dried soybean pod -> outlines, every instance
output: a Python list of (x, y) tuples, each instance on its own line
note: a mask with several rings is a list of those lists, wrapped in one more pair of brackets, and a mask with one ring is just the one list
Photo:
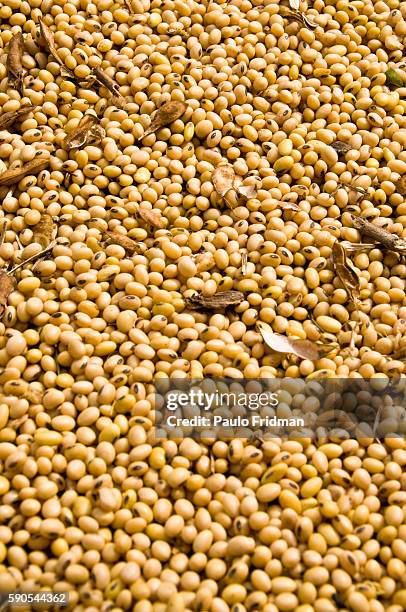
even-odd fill
[(246, 200), (251, 199), (256, 197), (257, 193), (257, 191), (254, 185), (241, 185), (236, 188), (238, 195), (242, 197), (242, 198)]
[(16, 284), (16, 280), (12, 277), (8, 275), (5, 271), (0, 269), (0, 317), (2, 317), (7, 306), (8, 297), (12, 291), (14, 291)]
[(0, 118), (0, 129), (5, 129), (13, 125), (17, 121), (21, 118), (21, 119), (30, 112), (34, 112), (40, 107), (31, 105), (24, 105), (19, 109), (15, 111), (10, 111), (1, 115)]
[(123, 235), (118, 232), (111, 231), (107, 230), (109, 231), (102, 232), (104, 238), (109, 241), (113, 243), (117, 244), (124, 248), (130, 255), (137, 254), (143, 254), (146, 250), (146, 246), (142, 243), (137, 242), (128, 237)]
[(347, 143), (338, 140), (334, 142), (330, 145), (330, 146), (335, 149), (337, 153), (341, 154), (346, 153), (352, 149), (351, 145)]
[(272, 328), (266, 322), (257, 322), (257, 327), (261, 334), (266, 345), (276, 352), (289, 354), (293, 354), (301, 358), (315, 361), (321, 358), (321, 356), (331, 349), (330, 347), (323, 345), (318, 345), (311, 341), (292, 338), (273, 332)]
[(93, 69), (93, 74), (96, 80), (103, 86), (111, 92), (114, 96), (121, 97), (119, 90), (119, 85), (99, 67)]
[(54, 237), (55, 229), (55, 225), (52, 216), (46, 213), (43, 213), (40, 220), (32, 229), (33, 233), (33, 241), (39, 243), (44, 249), (50, 244)]
[(332, 251), (333, 262), (334, 268), (338, 275), (347, 293), (352, 301), (355, 301), (358, 296), (359, 298), (359, 285), (358, 276), (348, 263), (344, 247), (340, 243), (336, 241), (333, 246)]
[(36, 158), (27, 163), (22, 167), (10, 169), (7, 170), (0, 175), (0, 186), (5, 185), (12, 185), (19, 182), (23, 178), (28, 175), (33, 174), (37, 174), (49, 166), (50, 162), (50, 158)]
[(162, 218), (159, 212), (149, 209), (144, 206), (140, 206), (137, 211), (140, 217), (148, 224), (155, 228), (162, 229), (164, 225)]
[(229, 164), (225, 164), (216, 168), (212, 174), (212, 181), (215, 188), (218, 194), (223, 198), (229, 190), (233, 189), (234, 184), (236, 177), (233, 167)]
[(24, 50), (24, 41), (22, 32), (19, 32), (13, 36), (9, 44), (9, 50), (7, 58), (7, 70), (10, 84), (18, 91), (21, 96), (23, 95), (23, 79), (25, 72), (23, 68), (22, 61)]
[(166, 126), (183, 116), (187, 108), (187, 104), (183, 102), (177, 101), (169, 101), (161, 106), (156, 112), (152, 121), (149, 127), (145, 131), (142, 138), (156, 131), (161, 128)]
[(193, 307), (199, 307), (210, 310), (224, 309), (230, 306), (235, 306), (241, 303), (244, 298), (244, 293), (237, 291), (231, 290), (229, 291), (219, 292), (211, 296), (203, 296), (199, 294), (188, 297), (186, 299), (187, 304)]
[(64, 141), (65, 146), (67, 151), (74, 149), (79, 148), (87, 144), (89, 140), (94, 139), (94, 128), (97, 127), (98, 119), (96, 115), (92, 113), (87, 113), (81, 119), (77, 128), (67, 135)]
[(43, 20), (39, 19), (40, 32), (42, 37), (49, 52), (55, 60), (61, 67), (61, 72), (62, 76), (68, 76), (71, 78), (76, 79), (75, 75), (73, 71), (67, 68), (62, 59), (59, 55), (59, 53), (54, 41), (54, 37), (52, 31), (46, 25)]
[(406, 175), (403, 175), (396, 183), (396, 188), (397, 190), (400, 195), (406, 195)]

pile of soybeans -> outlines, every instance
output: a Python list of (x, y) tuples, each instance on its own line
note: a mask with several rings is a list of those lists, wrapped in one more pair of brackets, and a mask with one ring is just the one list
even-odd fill
[(406, 449), (405, 436), (337, 439), (333, 436), (314, 439), (155, 440), (154, 435), (154, 381), (159, 378), (367, 378), (382, 391), (392, 378), (406, 375), (406, 201), (406, 3), (396, 0), (280, 0), (3, 0), (0, 13), (0, 591), (67, 591), (72, 612), (335, 612), (403, 612), (406, 608)]

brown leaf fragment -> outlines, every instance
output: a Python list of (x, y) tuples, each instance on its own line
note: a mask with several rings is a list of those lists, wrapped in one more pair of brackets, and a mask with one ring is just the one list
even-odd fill
[(56, 227), (53, 219), (51, 215), (44, 213), (41, 217), (40, 221), (32, 227), (33, 235), (33, 241), (39, 243), (44, 249), (51, 243), (54, 238)]
[(0, 186), (7, 185), (12, 185), (19, 182), (23, 178), (28, 175), (33, 174), (37, 174), (49, 166), (50, 162), (50, 158), (35, 158), (23, 166), (18, 168), (9, 169), (4, 172), (0, 175)]
[(216, 168), (212, 174), (212, 181), (216, 191), (223, 198), (229, 190), (233, 189), (236, 177), (233, 167), (229, 164), (225, 164)]
[(353, 226), (363, 235), (378, 242), (387, 249), (395, 252), (402, 253), (406, 253), (406, 241), (395, 234), (390, 233), (381, 227), (355, 215), (351, 215)]
[(130, 255), (137, 254), (143, 254), (146, 250), (146, 246), (142, 243), (137, 242), (126, 236), (118, 232), (107, 230), (109, 231), (102, 232), (104, 238), (110, 242), (118, 245), (125, 249)]
[(96, 115), (92, 113), (87, 113), (82, 118), (79, 123), (78, 127), (69, 134), (68, 134), (64, 140), (65, 147), (67, 151), (85, 146), (90, 141), (94, 141), (95, 134), (98, 133), (93, 129), (97, 127), (98, 119)]
[(187, 108), (187, 104), (180, 101), (169, 101), (161, 106), (156, 112), (149, 127), (145, 131), (141, 139), (159, 129), (168, 125), (183, 116)]
[(342, 154), (344, 154), (351, 150), (352, 150), (352, 146), (347, 143), (338, 140), (329, 145), (334, 149), (335, 149), (337, 153)]
[(220, 292), (211, 296), (204, 296), (200, 294), (196, 294), (186, 298), (185, 300), (188, 305), (193, 308), (201, 308), (211, 310), (224, 309), (230, 306), (235, 306), (240, 304), (244, 299), (244, 294), (241, 292), (232, 290)]
[(16, 122), (21, 119), (30, 112), (34, 112), (40, 107), (31, 105), (24, 105), (19, 109), (15, 111), (11, 111), (4, 113), (0, 116), (0, 129), (6, 129), (11, 126)]
[(149, 209), (143, 206), (139, 206), (138, 211), (137, 211), (139, 215), (145, 222), (153, 227), (160, 229), (163, 229), (165, 226), (160, 213), (154, 210)]
[(22, 61), (24, 50), (24, 40), (22, 32), (19, 32), (11, 38), (9, 45), (9, 50), (7, 58), (7, 65), (8, 77), (10, 85), (16, 89), (22, 97), (23, 94), (23, 79), (26, 71), (23, 68)]
[(322, 357), (325, 353), (325, 346), (318, 345), (312, 341), (300, 339), (296, 339), (273, 332), (272, 328), (266, 322), (257, 322), (257, 327), (260, 332), (265, 343), (271, 349), (276, 352), (288, 354), (293, 354), (303, 359), (308, 359), (312, 361), (316, 361)]
[(396, 182), (396, 186), (397, 192), (401, 195), (406, 195), (406, 175), (404, 175)]
[(334, 269), (336, 272), (348, 295), (353, 302), (359, 297), (360, 293), (358, 276), (349, 264), (344, 247), (337, 241), (333, 245), (332, 250), (332, 254)]
[(12, 277), (8, 275), (5, 271), (0, 269), (0, 317), (3, 315), (7, 305), (8, 298), (11, 292), (14, 291), (16, 284), (16, 280)]
[(74, 72), (68, 68), (67, 68), (59, 54), (59, 53), (54, 41), (54, 36), (52, 32), (48, 26), (42, 21), (44, 20), (39, 19), (40, 33), (45, 42), (45, 46), (46, 46), (50, 54), (63, 70), (62, 76), (68, 76), (74, 79), (76, 78)]

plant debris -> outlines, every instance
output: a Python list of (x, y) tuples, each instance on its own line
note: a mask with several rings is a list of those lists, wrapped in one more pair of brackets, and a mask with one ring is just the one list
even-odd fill
[(403, 196), (405, 196), (406, 194), (406, 175), (403, 175), (396, 183), (396, 188), (399, 194)]
[(309, 29), (315, 29), (319, 26), (318, 25), (310, 20), (305, 14), (298, 10), (293, 10), (291, 11), (287, 10), (289, 11), (283, 13), (282, 16), (288, 19), (299, 21), (301, 24)]
[(212, 175), (212, 181), (216, 191), (222, 198), (226, 195), (229, 190), (233, 189), (234, 182), (236, 177), (234, 170), (232, 166), (228, 164), (223, 164), (225, 165), (218, 166), (214, 171)]
[(337, 274), (349, 297), (354, 303), (359, 297), (360, 293), (358, 276), (351, 266), (347, 259), (346, 253), (344, 247), (337, 241), (333, 244), (332, 251), (332, 255), (334, 270)]
[(50, 162), (50, 157), (46, 158), (36, 158), (26, 163), (21, 167), (9, 169), (4, 172), (0, 175), (0, 186), (7, 185), (12, 185), (19, 182), (23, 178), (28, 175), (33, 174), (37, 174), (49, 166)]
[(16, 281), (13, 277), (9, 276), (5, 270), (0, 269), (0, 318), (2, 317), (7, 306), (8, 298), (11, 292), (15, 289), (16, 285)]
[(292, 10), (299, 10), (300, 6), (300, 0), (289, 0), (289, 5)]
[(166, 126), (183, 116), (187, 108), (187, 104), (180, 101), (169, 101), (161, 106), (156, 112), (149, 127), (145, 131), (141, 138), (153, 133), (161, 128)]
[(347, 241), (342, 241), (341, 244), (345, 250), (346, 253), (353, 252), (367, 252), (373, 249), (377, 248), (377, 245), (372, 243), (358, 243), (354, 244)]
[(351, 150), (352, 150), (353, 147), (347, 143), (338, 140), (334, 142), (330, 145), (330, 146), (335, 149), (337, 153), (342, 154), (344, 154)]
[(402, 77), (398, 72), (393, 69), (388, 69), (385, 73), (386, 80), (386, 84), (391, 85), (397, 87), (403, 87), (406, 85), (405, 84)]
[(247, 252), (243, 252), (241, 255), (241, 272), (242, 276), (245, 276), (247, 274), (248, 268), (247, 270), (248, 260), (248, 256)]
[(24, 116), (39, 109), (39, 106), (35, 106), (27, 104), (22, 106), (16, 111), (10, 111), (5, 113), (0, 116), (0, 129), (6, 129), (12, 125), (19, 120), (24, 118)]
[(54, 41), (54, 36), (52, 32), (40, 18), (39, 20), (40, 32), (42, 37), (49, 52), (54, 59), (61, 67), (61, 75), (65, 77), (67, 76), (73, 79), (76, 79), (74, 72), (68, 68), (66, 66), (59, 54), (59, 53)]
[(293, 354), (303, 359), (307, 359), (311, 361), (316, 361), (322, 357), (326, 352), (326, 348), (331, 351), (331, 347), (324, 345), (319, 345), (309, 340), (296, 339), (273, 332), (272, 328), (266, 322), (257, 322), (257, 327), (266, 345), (274, 351), (276, 352), (288, 354)]
[(52, 216), (46, 213), (43, 213), (39, 222), (32, 228), (33, 234), (33, 241), (39, 243), (45, 249), (52, 241), (55, 237), (56, 227)]
[(126, 252), (131, 255), (136, 254), (143, 254), (146, 250), (146, 246), (142, 243), (137, 242), (126, 236), (118, 232), (108, 230), (102, 232), (103, 238), (110, 242), (118, 245), (125, 249)]
[(119, 85), (99, 67), (93, 68), (93, 77), (99, 84), (103, 86), (112, 94), (112, 98), (113, 102), (116, 106), (121, 107), (125, 105), (126, 103), (125, 99), (121, 95), (119, 89)]
[(257, 193), (257, 191), (254, 185), (241, 185), (236, 187), (236, 192), (237, 190), (238, 195), (246, 199), (246, 200), (251, 199), (256, 197)]
[(162, 217), (160, 213), (155, 210), (148, 209), (144, 206), (139, 206), (137, 212), (144, 221), (151, 226), (159, 229), (163, 229), (165, 225), (164, 225)]
[(238, 306), (244, 299), (244, 294), (239, 291), (231, 290), (216, 293), (212, 296), (203, 296), (200, 294), (196, 294), (189, 297), (185, 298), (186, 303), (190, 306), (198, 308), (199, 307), (210, 310), (224, 309), (230, 306)]
[(280, 204), (283, 211), (289, 211), (296, 212), (300, 211), (300, 209), (298, 205), (293, 202), (285, 201), (279, 201), (279, 205)]
[[(0, 269), (0, 318), (2, 317), (7, 306), (8, 297), (14, 290), (17, 284), (17, 282), (14, 276), (15, 272), (26, 264), (43, 256), (53, 248), (54, 243), (51, 243), (48, 247), (36, 254), (28, 258), (22, 262), (16, 265), (10, 270)], [(2, 231), (2, 241), (4, 238), (4, 225)]]
[(80, 121), (78, 127), (68, 134), (64, 140), (65, 147), (67, 151), (85, 146), (89, 144), (99, 142), (105, 135), (105, 131), (98, 123), (98, 117), (93, 113), (86, 113)]
[(229, 208), (232, 209), (239, 205), (241, 202), (255, 197), (257, 193), (257, 188), (253, 185), (243, 185), (241, 176), (235, 174), (233, 167), (229, 164), (223, 164), (215, 169), (212, 174), (212, 181), (216, 191), (224, 200)]
[(406, 253), (406, 241), (395, 234), (391, 234), (386, 230), (362, 218), (355, 215), (351, 215), (353, 226), (363, 235), (377, 242), (387, 249), (401, 254)]
[(23, 97), (23, 79), (26, 71), (23, 68), (22, 61), (24, 50), (24, 40), (22, 32), (19, 32), (11, 38), (9, 45), (9, 50), (7, 58), (7, 67), (9, 84), (18, 91), (18, 92)]

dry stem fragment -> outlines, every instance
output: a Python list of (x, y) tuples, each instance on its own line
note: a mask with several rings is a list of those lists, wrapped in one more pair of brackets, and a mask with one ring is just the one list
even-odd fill
[(355, 228), (363, 235), (375, 240), (387, 249), (395, 252), (402, 253), (406, 253), (406, 240), (403, 239), (394, 234), (390, 233), (386, 230), (362, 218), (355, 215), (351, 215), (352, 221)]
[(153, 119), (149, 127), (145, 131), (142, 138), (156, 131), (161, 128), (166, 126), (178, 119), (184, 114), (187, 108), (187, 104), (183, 102), (177, 101), (169, 101), (163, 105), (157, 110)]

